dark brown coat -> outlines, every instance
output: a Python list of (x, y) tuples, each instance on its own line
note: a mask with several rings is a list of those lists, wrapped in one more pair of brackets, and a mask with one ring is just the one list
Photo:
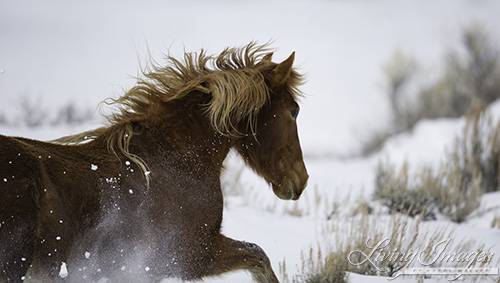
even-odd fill
[[(265, 46), (250, 44), (241, 49), (229, 49), (216, 56), (188, 53), (182, 62), (169, 57), (170, 64), (145, 71), (146, 78), (122, 97), (114, 101), (121, 109), (111, 120), (111, 126), (50, 142), (0, 136), (0, 282), (40, 281), (45, 282), (93, 282), (104, 276), (113, 282), (142, 281), (156, 281), (166, 276), (195, 279), (238, 269), (249, 269), (257, 282), (278, 282), (268, 258), (262, 249), (254, 244), (232, 240), (220, 234), (224, 201), (219, 181), (223, 161), (231, 148), (235, 148), (253, 169), (271, 184), (276, 195), (284, 199), (297, 199), (305, 188), (308, 176), (303, 161), (296, 128), (297, 92), (300, 76), (292, 69), (293, 55), (281, 64), (271, 62), (271, 53), (265, 53)], [(69, 275), (59, 273), (63, 265), (67, 266)]]

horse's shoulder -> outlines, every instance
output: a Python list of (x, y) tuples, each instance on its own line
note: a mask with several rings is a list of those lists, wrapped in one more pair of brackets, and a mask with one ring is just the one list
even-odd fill
[(42, 181), (42, 177), (39, 164), (28, 144), (24, 142), (25, 139), (0, 135), (0, 166), (1, 178), (3, 178), (3, 184), (9, 188), (9, 192), (19, 195), (24, 193), (31, 194), (33, 188), (38, 186)]

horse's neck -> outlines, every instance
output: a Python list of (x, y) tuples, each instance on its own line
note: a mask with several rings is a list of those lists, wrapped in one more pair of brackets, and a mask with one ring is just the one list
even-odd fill
[(187, 166), (209, 166), (215, 169), (221, 169), (223, 161), (227, 155), (232, 145), (232, 140), (222, 135), (215, 130), (202, 111), (197, 111), (191, 107), (185, 108), (181, 106), (171, 107), (165, 109), (166, 113), (160, 114), (161, 119), (158, 119), (156, 123), (149, 125), (147, 130), (136, 140), (136, 144), (141, 143), (147, 146), (141, 148), (151, 155), (158, 157), (168, 152), (168, 158), (179, 159), (173, 162), (186, 163)]

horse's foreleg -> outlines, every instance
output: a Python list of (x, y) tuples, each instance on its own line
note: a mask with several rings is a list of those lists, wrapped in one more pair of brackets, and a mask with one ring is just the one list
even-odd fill
[(265, 283), (274, 283), (279, 282), (272, 268), (268, 257), (261, 247), (255, 244), (246, 242), (233, 240), (222, 235), (219, 235), (215, 245), (213, 265), (212, 266), (210, 275), (216, 275), (227, 272), (240, 269), (245, 269), (250, 272), (256, 282)]
[(65, 274), (61, 273), (61, 269), (62, 265), (65, 260), (61, 252), (57, 249), (53, 243), (51, 243), (44, 238), (39, 238), (36, 240), (42, 243), (38, 244), (35, 248), (34, 258), (26, 274), (25, 278), (25, 282), (58, 282), (63, 281), (63, 277), (65, 277)]
[(10, 283), (21, 282), (25, 275), (31, 263), (33, 252), (33, 233), (31, 233), (29, 225), (33, 224), (26, 220), (26, 225), (19, 227), (10, 227), (3, 222), (4, 224), (0, 226), (0, 283)]

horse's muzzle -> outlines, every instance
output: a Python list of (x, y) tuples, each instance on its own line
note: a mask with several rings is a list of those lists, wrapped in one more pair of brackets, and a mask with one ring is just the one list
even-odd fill
[(289, 181), (290, 189), (292, 193), (291, 200), (296, 200), (300, 197), (301, 191), (299, 194), (297, 188), (297, 187), (295, 183), (292, 179), (289, 179)]
[(307, 184), (308, 175), (307, 178), (300, 184), (302, 185), (297, 186), (296, 182), (292, 179), (288, 179), (288, 182), (284, 182), (284, 184), (277, 185), (273, 184), (273, 191), (278, 198), (285, 200), (298, 200), (300, 197)]

